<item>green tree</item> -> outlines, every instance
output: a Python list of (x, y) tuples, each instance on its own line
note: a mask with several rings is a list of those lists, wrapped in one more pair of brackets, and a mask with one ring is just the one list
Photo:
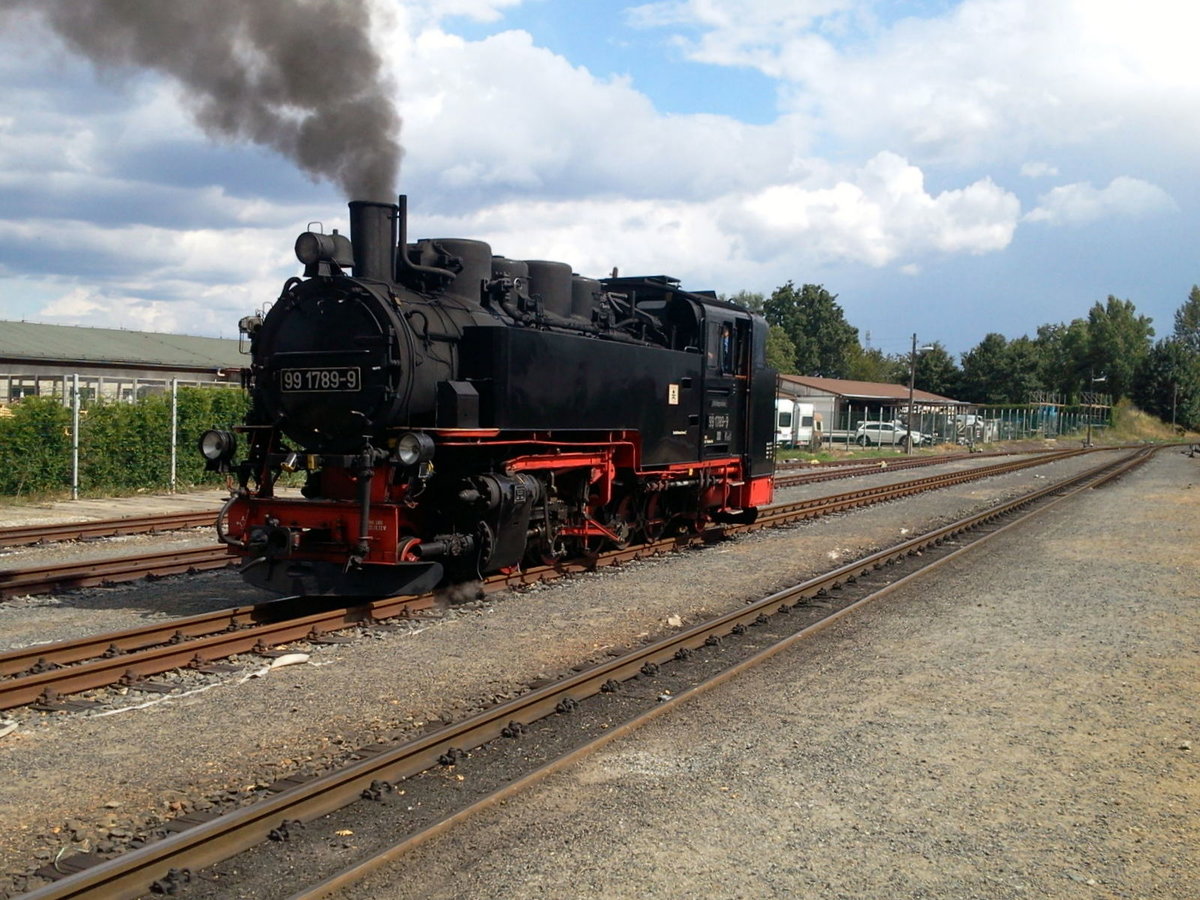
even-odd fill
[(796, 349), (794, 344), (784, 329), (777, 325), (770, 325), (768, 331), (765, 350), (767, 364), (782, 374), (798, 374), (795, 369)]
[(918, 353), (915, 368), (914, 386), (918, 389), (955, 399), (961, 385), (962, 374), (952, 357), (940, 342), (935, 341), (928, 350)]
[(795, 370), (801, 374), (829, 377), (845, 377), (859, 348), (857, 330), (846, 322), (843, 311), (836, 301), (836, 295), (830, 294), (823, 286), (806, 284), (798, 290), (790, 281), (774, 291), (764, 304), (764, 312), (768, 323), (782, 327), (795, 346)]
[(1022, 336), (1011, 341), (1007, 347), (1008, 363), (1008, 370), (1004, 385), (1004, 390), (1008, 403), (1019, 404), (1028, 402), (1032, 393), (1042, 389), (1043, 384), (1040, 375), (1042, 363), (1040, 350), (1035, 340)]
[(1042, 389), (1056, 392), (1067, 398), (1077, 398), (1089, 374), (1088, 352), (1089, 342), (1087, 320), (1076, 319), (1068, 324), (1048, 324), (1038, 327), (1036, 341), (1039, 357), (1039, 379)]
[(730, 296), (719, 295), (719, 299), (736, 304), (760, 315), (764, 315), (764, 305), (765, 299), (763, 294), (759, 293), (742, 290)]
[(1194, 352), (1183, 340), (1165, 339), (1156, 343), (1140, 362), (1134, 379), (1132, 398), (1139, 407), (1165, 421), (1171, 421), (1190, 429), (1200, 429), (1200, 353)]
[(859, 347), (851, 357), (844, 377), (855, 380), (892, 384), (907, 383), (908, 375), (908, 364), (907, 359), (902, 360), (897, 357), (886, 355), (876, 347), (867, 349)]
[[(1130, 396), (1134, 374), (1139, 364), (1149, 351), (1154, 331), (1149, 317), (1137, 315), (1134, 303), (1109, 295), (1106, 304), (1095, 303), (1088, 315), (1088, 353), (1089, 377), (1106, 377), (1106, 392), (1117, 398)], [(1093, 390), (1089, 384), (1084, 390)]]
[(1193, 353), (1200, 354), (1200, 287), (1193, 285), (1188, 300), (1175, 312), (1174, 323), (1174, 337)]
[(1007, 379), (1009, 364), (1008, 340), (1000, 333), (988, 333), (978, 345), (962, 355), (962, 385), (959, 399), (975, 403), (1000, 404), (1011, 402), (1007, 392)]
[[(132, 403), (91, 401), (82, 412), (80, 426), (80, 486), (90, 493), (166, 488), (170, 482), (171, 432), (171, 403), (169, 394), (157, 393)], [(13, 495), (60, 492), (70, 487), (71, 463), (71, 412), (55, 397), (29, 397), (12, 407), (12, 416), (0, 418), (0, 494)], [(180, 485), (221, 482), (222, 476), (205, 472), (203, 462), (195, 448), (199, 435), (208, 428), (229, 428), (242, 421), (249, 401), (244, 391), (221, 388), (180, 387), (178, 395), (176, 482)]]
[(1140, 407), (1166, 421), (1173, 421), (1188, 428), (1200, 428), (1200, 287), (1193, 286), (1188, 298), (1174, 314), (1174, 335), (1154, 345), (1141, 361), (1135, 373), (1132, 397)]

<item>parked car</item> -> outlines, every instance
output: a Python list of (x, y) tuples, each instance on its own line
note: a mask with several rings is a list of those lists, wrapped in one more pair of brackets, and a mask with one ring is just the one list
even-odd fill
[(919, 446), (929, 442), (929, 437), (917, 431), (910, 431), (902, 422), (860, 422), (856, 431), (854, 439), (860, 446), (879, 445), (904, 446), (910, 439), (913, 446)]

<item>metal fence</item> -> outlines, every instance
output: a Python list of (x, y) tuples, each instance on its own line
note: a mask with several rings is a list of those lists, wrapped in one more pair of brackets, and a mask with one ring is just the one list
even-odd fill
[[(175, 387), (240, 387), (240, 381), (178, 378), (153, 378), (116, 374), (105, 375), (74, 373), (42, 374), (0, 373), (0, 404), (10, 404), (31, 396), (52, 396), (62, 398), (65, 404), (69, 405), (72, 390), (78, 390), (85, 405), (92, 399), (132, 402), (151, 395), (165, 393)], [(228, 373), (235, 370), (221, 370)]]
[[(13, 440), (24, 444), (2, 448), (18, 455), (8, 463), (16, 470), (24, 466), (31, 472), (58, 472), (40, 479), (40, 483), (56, 481), (65, 490), (68, 472), (71, 499), (79, 499), (82, 467), (92, 473), (88, 483), (95, 488), (97, 458), (119, 459), (126, 469), (151, 473), (155, 485), (175, 491), (179, 483), (179, 448), (182, 440), (185, 452), (194, 446), (197, 408), (193, 400), (180, 407), (180, 389), (199, 388), (241, 389), (237, 383), (176, 379), (133, 379), (124, 390), (101, 390), (102, 386), (81, 375), (70, 374), (50, 380), (43, 379), (38, 392), (0, 406), (0, 417), (13, 419), (20, 416), (25, 402), (57, 402), (69, 412), (66, 416), (42, 420), (32, 431), (14, 432)], [(102, 426), (96, 420), (103, 408), (130, 407), (130, 415), (116, 420), (106, 416)], [(156, 410), (143, 413), (134, 410), (152, 403)], [(189, 433), (181, 435), (181, 423)], [(85, 457), (81, 468), (81, 449)]]
[[(1111, 406), (1097, 403), (1085, 405), (1037, 404), (1004, 407), (915, 405), (910, 427), (927, 437), (932, 444), (976, 445), (1005, 440), (1055, 438), (1071, 435), (1082, 435), (1106, 428), (1110, 424)], [(866, 424), (873, 435), (879, 432), (880, 424), (900, 422), (902, 435), (909, 418), (907, 406), (857, 406), (850, 404), (840, 410), (835, 423), (825, 428), (824, 437), (828, 445), (849, 447), (861, 442), (860, 426)]]

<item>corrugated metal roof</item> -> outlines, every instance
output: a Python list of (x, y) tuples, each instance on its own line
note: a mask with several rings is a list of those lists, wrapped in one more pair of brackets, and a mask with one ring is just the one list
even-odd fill
[(21, 360), (75, 360), (83, 362), (126, 364), (149, 364), (188, 368), (238, 367), (246, 364), (246, 357), (238, 353), (238, 340), (112, 329), (5, 321), (0, 321), (0, 359)]
[[(857, 399), (888, 400), (908, 400), (909, 392), (907, 385), (858, 381), (840, 379), (782, 374), (781, 379), (827, 393)], [(914, 401), (948, 405), (968, 405), (958, 401), (929, 392), (917, 389), (913, 391)]]

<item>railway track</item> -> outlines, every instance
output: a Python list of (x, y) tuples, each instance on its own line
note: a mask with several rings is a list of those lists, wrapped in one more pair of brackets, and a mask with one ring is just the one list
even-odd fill
[(827, 497), (815, 498), (769, 507), (762, 511), (758, 520), (752, 527), (768, 527), (791, 522), (800, 519), (843, 511), (857, 507), (904, 497), (923, 492), (988, 477), (1005, 474), (1094, 451), (1080, 449), (1060, 452), (1050, 457), (1023, 458), (972, 469), (935, 475), (894, 484), (862, 487)]
[[(877, 474), (881, 471), (898, 471), (956, 462), (969, 461), (992, 457), (1014, 456), (1006, 451), (982, 454), (953, 454), (933, 456), (864, 459), (851, 461), (835, 466), (790, 465), (777, 467), (775, 485), (777, 489), (784, 489), (803, 484)], [(1074, 450), (1043, 451), (1039, 454), (1051, 458), (1065, 458), (1078, 452)], [(1031, 454), (1017, 454), (1026, 457)]]
[[(21, 595), (43, 593), (223, 567), (238, 562), (221, 547), (207, 547), (161, 554), (148, 554), (65, 565), (59, 564), (0, 570), (0, 600)], [(213, 524), (215, 512), (171, 514), (0, 529), (0, 546), (170, 531)], [(802, 471), (792, 472), (782, 469), (775, 484), (782, 489), (804, 484), (875, 474), (884, 468), (892, 472), (966, 459), (962, 453), (929, 457), (859, 460), (855, 464), (833, 467), (791, 466)], [(1064, 458), (1080, 451), (1058, 451), (1042, 455), (1047, 459)]]
[[(795, 645), (830, 624), (1057, 502), (1118, 477), (1145, 460), (1154, 451), (1147, 448), (1127, 453), (1082, 474), (928, 532), (633, 651), (579, 671), (563, 679), (408, 742), (361, 748), (346, 766), (311, 779), (289, 778), (269, 787), (262, 800), (216, 817), (183, 816), (172, 835), (110, 860), (84, 856), (62, 860), (61, 871), (73, 873), (27, 895), (27, 899), (136, 897), (157, 881), (160, 891), (172, 892), (173, 871), (196, 871), (266, 841), (270, 834), (288, 833), (288, 826), (336, 813), (363, 797), (379, 799), (398, 781), (405, 779), (407, 809), (419, 804), (420, 772), (458, 763), (477, 747), (484, 760), (472, 780), (482, 780), (499, 767), (487, 761), (536, 724), (575, 714), (582, 704), (608, 704), (604, 729), (571, 729), (575, 735), (600, 731), (600, 737), (565, 748), (557, 758), (496, 786), (469, 806), (439, 815), (392, 844), (378, 843), (364, 860), (293, 896), (306, 898), (327, 897), (477, 811), (499, 803), (538, 780), (644, 724), (674, 706)], [(665, 671), (686, 684), (664, 705), (655, 684)], [(740, 653), (728, 651), (748, 636)], [(631, 692), (623, 687), (636, 679), (640, 686)], [(815, 605), (814, 598), (836, 598)]]
[(57, 562), (46, 566), (30, 567), (0, 571), (0, 599), (32, 593), (41, 593), (134, 580), (145, 577), (160, 577), (226, 567), (240, 561), (224, 545), (217, 545), (70, 563)]
[(0, 655), (0, 689), (0, 710), (37, 703), (52, 708), (67, 695), (117, 685), (154, 690), (144, 679), (180, 668), (200, 669), (241, 653), (267, 653), (273, 647), (302, 640), (317, 640), (354, 626), (412, 614), (433, 605), (433, 595), (398, 597), (345, 607), (345, 598), (339, 598), (336, 608), (310, 612), (323, 598), (295, 598), (174, 620), (165, 624), (7, 652)]
[[(882, 462), (905, 461), (922, 459), (944, 463), (967, 459), (975, 459), (992, 457), (1030, 455), (1063, 452), (1058, 450), (1036, 449), (1013, 450), (1007, 449), (982, 451), (966, 450), (937, 454), (905, 454), (901, 448), (895, 447), (895, 456), (877, 457), (857, 457), (842, 459), (814, 460), (792, 459), (780, 461), (776, 466), (776, 473), (785, 473), (791, 470), (869, 466), (874, 466)], [(889, 449), (877, 445), (875, 449), (885, 450)]]
[(876, 466), (881, 462), (888, 462), (915, 459), (933, 460), (937, 462), (949, 462), (969, 458), (977, 458), (991, 456), (1013, 455), (1011, 451), (1004, 450), (970, 454), (965, 452), (960, 452), (909, 457), (898, 450), (896, 457), (862, 457), (839, 459), (806, 461), (801, 459), (786, 460), (776, 463), (776, 474), (782, 474), (794, 470), (810, 470), (818, 468), (837, 468), (867, 466)]
[[(213, 525), (217, 510), (208, 511), (156, 514), (96, 520), (7, 527), (0, 528), (0, 547), (92, 539), (139, 534), (166, 532)], [(962, 460), (1010, 454), (997, 452), (970, 456), (960, 453), (916, 457), (880, 458), (823, 461), (818, 463), (800, 462), (786, 462), (777, 466), (777, 475), (785, 481), (777, 485), (781, 487), (823, 479), (811, 476), (842, 477), (869, 473), (878, 468), (899, 469), (940, 464)]]
[(200, 512), (191, 512), (137, 516), (110, 519), (0, 528), (0, 546), (20, 546), (38, 543), (92, 539), (136, 534), (164, 532), (213, 525), (216, 518), (216, 510)]
[[(0, 710), (37, 703), (52, 708), (67, 696), (114, 685), (155, 689), (144, 680), (180, 667), (204, 669), (232, 656), (253, 651), (261, 653), (296, 640), (319, 640), (346, 628), (376, 624), (395, 617), (428, 609), (437, 603), (434, 593), (413, 597), (397, 597), (329, 608), (330, 598), (294, 598), (215, 612), (135, 629), (0, 653)], [(593, 559), (527, 569), (493, 576), (482, 583), (481, 590), (491, 592), (624, 562), (765, 527), (774, 527), (1044, 464), (1050, 460), (1039, 457), (1007, 461), (976, 469), (924, 477), (890, 485), (880, 485), (769, 507), (753, 525), (722, 525), (699, 535), (680, 535), (601, 554)]]

